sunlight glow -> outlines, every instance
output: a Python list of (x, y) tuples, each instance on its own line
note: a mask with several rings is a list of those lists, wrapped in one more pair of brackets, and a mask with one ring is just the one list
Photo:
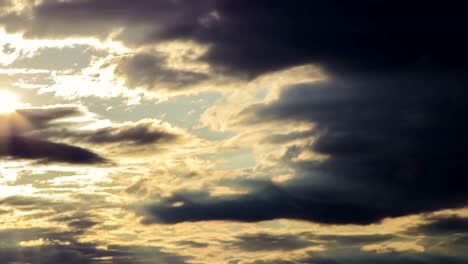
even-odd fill
[(15, 94), (11, 92), (7, 91), (0, 91), (0, 114), (7, 114), (15, 112), (15, 110), (21, 106), (21, 103), (18, 96)]

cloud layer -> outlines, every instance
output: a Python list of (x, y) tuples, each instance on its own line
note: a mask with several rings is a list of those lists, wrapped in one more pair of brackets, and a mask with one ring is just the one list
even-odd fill
[(11, 263), (123, 263), (330, 264), (459, 264), (468, 262), (465, 247), (468, 240), (467, 210), (468, 128), (465, 120), (468, 113), (467, 23), (466, 4), (459, 1), (348, 1), (342, 0), (310, 1), (259, 0), (250, 2), (234, 0), (68, 0), (16, 1), (0, 0), (0, 86), (19, 97), (23, 106), (12, 113), (0, 114), (0, 261)]

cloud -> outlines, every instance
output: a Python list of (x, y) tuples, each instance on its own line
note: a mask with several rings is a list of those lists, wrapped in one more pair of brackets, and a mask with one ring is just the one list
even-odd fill
[[(18, 13), (11, 12), (3, 16), (2, 22), (6, 24), (10, 30), (25, 30), (27, 35), (39, 37), (50, 36), (60, 37), (67, 36), (98, 36), (104, 38), (120, 27), (127, 27), (119, 35), (130, 36), (130, 28), (137, 31), (132, 34), (135, 42), (145, 41), (151, 37), (141, 35), (141, 33), (151, 34), (168, 30), (164, 27), (177, 27), (190, 26), (190, 23), (195, 22), (199, 15), (205, 11), (209, 3), (194, 4), (189, 1), (179, 3), (168, 1), (138, 1), (130, 4), (124, 1), (75, 1), (64, 4), (58, 1), (51, 1), (43, 2), (37, 5), (33, 4), (27, 6)], [(27, 16), (28, 12), (34, 13), (34, 19), (30, 20)], [(26, 30), (27, 25), (34, 27)], [(157, 22), (163, 22), (158, 27)]]
[[(461, 187), (467, 184), (466, 179), (460, 176), (467, 168), (466, 155), (468, 126), (464, 125), (463, 121), (468, 112), (465, 102), (468, 96), (461, 83), (468, 81), (457, 74), (433, 72), (429, 75), (417, 73), (403, 73), (356, 76), (341, 75), (334, 79), (316, 83), (297, 85), (283, 89), (278, 99), (269, 103), (254, 104), (241, 111), (232, 122), (244, 129), (254, 126), (270, 124), (273, 132), (284, 123), (297, 122), (308, 122), (314, 125), (310, 133), (292, 134), (292, 138), (314, 134), (314, 141), (304, 140), (300, 143), (282, 145), (288, 150), (277, 162), (294, 168), (295, 178), (284, 184), (258, 183), (244, 195), (212, 197), (207, 193), (202, 199), (179, 193), (167, 201), (155, 202), (147, 211), (157, 219), (170, 223), (186, 221), (217, 220), (255, 221), (283, 218), (300, 219), (328, 223), (345, 223), (367, 224), (388, 218), (467, 205), (465, 190)], [(299, 159), (301, 153), (313, 153), (320, 158)], [(184, 202), (182, 206), (174, 207), (169, 206), (174, 201)]]
[(25, 109), (18, 109), (15, 113), (0, 116), (0, 157), (7, 157), (17, 159), (30, 159), (37, 160), (44, 163), (57, 162), (63, 162), (73, 164), (95, 164), (107, 162), (106, 160), (98, 155), (86, 149), (79, 147), (66, 144), (53, 142), (28, 136), (28, 134), (37, 130), (44, 129), (52, 125), (59, 126), (63, 119), (72, 117), (83, 116), (85, 111), (77, 106), (57, 106), (55, 107), (29, 108)]
[(107, 263), (104, 259), (110, 260), (114, 263), (147, 263), (150, 261), (156, 261), (159, 263), (169, 263), (180, 264), (185, 263), (186, 257), (171, 253), (164, 252), (161, 248), (150, 246), (131, 246), (109, 245), (107, 249), (99, 248), (97, 244), (78, 242), (73, 233), (55, 231), (45, 228), (28, 228), (24, 229), (5, 229), (0, 232), (1, 236), (0, 243), (0, 259), (7, 263), (49, 263), (53, 264), (57, 263), (74, 263), (78, 264), (93, 263)]
[(181, 130), (174, 128), (167, 123), (159, 120), (147, 119), (143, 119), (137, 122), (126, 122), (119, 124), (113, 124), (102, 128), (74, 130), (66, 130), (62, 129), (42, 132), (42, 136), (61, 138), (65, 138), (91, 143), (96, 145), (118, 143), (133, 145), (137, 146), (139, 145), (162, 144), (169, 144), (178, 142), (183, 140), (186, 135)]
[(299, 263), (314, 264), (359, 264), (369, 264), (373, 263), (392, 264), (440, 264), (444, 263), (455, 264), (462, 264), (466, 259), (462, 258), (445, 256), (441, 255), (433, 255), (429, 254), (425, 255), (402, 255), (397, 253), (395, 254), (388, 254), (380, 256), (372, 255), (343, 256), (337, 257), (312, 257), (305, 259), (301, 259)]
[[(97, 147), (99, 146), (110, 147), (114, 146), (114, 151), (125, 151), (129, 153), (136, 149), (149, 148), (162, 150), (172, 145), (185, 143), (190, 137), (186, 132), (163, 121), (152, 119), (143, 119), (136, 122), (127, 122), (112, 124), (111, 121), (98, 119), (84, 108), (76, 105), (53, 106), (18, 109), (15, 113), (0, 116), (0, 124), (3, 124), (0, 133), (2, 144), (0, 151), (0, 156), (22, 159), (34, 159), (43, 162), (63, 162), (75, 164), (90, 164), (105, 163), (106, 159), (93, 152), (82, 147), (75, 146), (75, 144)], [(127, 147), (122, 149), (119, 147)]]
[(0, 115), (0, 122), (1, 126), (0, 131), (0, 136), (17, 135), (22, 135), (35, 130), (46, 128), (52, 122), (63, 122), (64, 119), (74, 117), (84, 116), (86, 113), (84, 109), (76, 105), (55, 105), (55, 106), (27, 108), (17, 109), (14, 113), (8, 114)]
[[(89, 113), (84, 109), (63, 106), (18, 111), (14, 116), (0, 117), (1, 146), (0, 157), (87, 165), (106, 162), (98, 153), (128, 151), (121, 165), (108, 171), (80, 170), (70, 179), (41, 178), (50, 188), (32, 191), (62, 198), (81, 196), (78, 206), (86, 209), (84, 214), (75, 214), (75, 198), (64, 205), (57, 201), (15, 197), (1, 201), (2, 206), (18, 211), (19, 222), (44, 214), (47, 220), (72, 230), (73, 234), (7, 235), (1, 237), (21, 237), (25, 239), (5, 242), (16, 247), (0, 248), (0, 259), (5, 262), (90, 263), (183, 263), (190, 260), (161, 247), (145, 245), (146, 239), (210, 257), (207, 262), (233, 256), (230, 263), (297, 263), (336, 264), (399, 263), (404, 264), (467, 263), (460, 246), (442, 252), (441, 239), (449, 238), (448, 244), (462, 245), (466, 240), (464, 220), (459, 217), (432, 219), (416, 228), (417, 233), (432, 236), (415, 239), (412, 233), (389, 235), (356, 235), (290, 234), (283, 230), (310, 227), (310, 223), (278, 221), (256, 225), (216, 223), (195, 228), (189, 224), (175, 225), (133, 226), (134, 216), (111, 206), (110, 202), (121, 205), (141, 201), (138, 213), (144, 224), (223, 220), (247, 222), (281, 219), (294, 219), (330, 224), (372, 224), (384, 219), (466, 206), (467, 132), (467, 52), (465, 4), (415, 1), (311, 1), (291, 2), (275, 0), (249, 2), (222, 0), (213, 1), (169, 0), (45, 0), (5, 6), (0, 11), (0, 23), (10, 32), (24, 33), (24, 37), (53, 39), (86, 36), (119, 41), (133, 50), (105, 65), (107, 58), (90, 62), (89, 52), (80, 66), (81, 76), (58, 72), (53, 78), (56, 83), (40, 92), (54, 91), (67, 98), (107, 93), (119, 96), (125, 93), (151, 97), (154, 92), (180, 92), (213, 90), (223, 91), (235, 86), (246, 93), (229, 91), (233, 99), (216, 99), (217, 109), (200, 101), (200, 111), (208, 106), (227, 136), (232, 130), (243, 134), (215, 142), (202, 152), (203, 159), (225, 159), (230, 171), (222, 170), (211, 161), (198, 162), (194, 148), (180, 149), (178, 143), (185, 142), (185, 133), (155, 119), (114, 124), (109, 120), (76, 121)], [(162, 52), (161, 47), (171, 41), (200, 45), (207, 50), (186, 60), (171, 56), (178, 51)], [(303, 76), (289, 70), (299, 65), (324, 70), (321, 82), (303, 82)], [(313, 229), (330, 228), (356, 232), (381, 227), (327, 226), (313, 224)], [(208, 241), (202, 232), (222, 232), (227, 238), (219, 243)], [(176, 156), (150, 157), (145, 147), (153, 154), (159, 146), (166, 147)], [(118, 119), (146, 114), (148, 104), (129, 113), (112, 117)], [(258, 162), (251, 169), (240, 169), (237, 156)], [(47, 56), (55, 54), (55, 50), (40, 50), (35, 60), (39, 66)], [(181, 242), (171, 236), (184, 233), (192, 229), (201, 237), (186, 236)], [(130, 88), (144, 88), (151, 91), (123, 89), (121, 82), (111, 83), (116, 75)], [(54, 64), (73, 69), (73, 63), (54, 58)], [(222, 150), (233, 146), (238, 147), (234, 159)], [(323, 245), (324, 252), (306, 252), (317, 244)], [(235, 140), (249, 134), (247, 148)], [(142, 160), (131, 159), (130, 152), (142, 155)], [(277, 80), (267, 78), (270, 73), (279, 73)], [(98, 238), (101, 244), (83, 243)], [(252, 81), (234, 83), (238, 77)], [(232, 188), (223, 188), (228, 177)], [(184, 68), (176, 63), (198, 65)], [(118, 245), (118, 239), (126, 240), (126, 245)], [(159, 104), (157, 113), (167, 108)], [(105, 244), (104, 240), (112, 240), (115, 245)], [(45, 222), (38, 217), (33, 224)], [(175, 105), (195, 99), (180, 100)], [(198, 110), (187, 119), (196, 118)], [(54, 65), (41, 64), (52, 70)], [(106, 106), (95, 106), (103, 112)], [(383, 223), (380, 233), (387, 231)]]
[[(170, 224), (187, 221), (192, 222), (210, 220), (226, 220), (248, 222), (252, 222), (283, 218), (308, 220), (327, 223), (342, 224), (352, 223), (359, 224), (369, 224), (382, 218), (382, 212), (365, 207), (351, 201), (341, 201), (340, 197), (334, 198), (332, 193), (304, 188), (284, 189), (273, 184), (255, 183), (259, 185), (247, 194), (236, 195), (224, 197), (213, 197), (206, 193), (199, 193), (195, 194), (187, 192), (175, 193), (170, 197), (157, 202), (145, 205), (140, 213), (145, 217), (142, 223), (165, 223)], [(180, 204), (178, 207), (173, 204)]]
[(114, 72), (117, 77), (121, 77), (125, 80), (128, 87), (142, 87), (151, 90), (173, 90), (175, 91), (195, 86), (207, 80), (211, 77), (205, 73), (193, 70), (177, 69), (168, 65), (168, 60), (164, 54), (165, 53), (151, 52), (142, 52), (136, 54), (124, 57), (119, 60), (117, 64)]
[(153, 246), (129, 246), (113, 245), (109, 245), (107, 249), (111, 252), (116, 252), (117, 256), (113, 258), (113, 263), (119, 264), (134, 263), (137, 261), (137, 263), (156, 263), (179, 264), (185, 264), (190, 258), (185, 256), (173, 253), (166, 252), (161, 248)]
[[(17, 196), (10, 196), (0, 200), (1, 208), (12, 208), (11, 217), (15, 217), (16, 213), (21, 213), (21, 227), (16, 226), (8, 228), (6, 223), (0, 231), (0, 259), (6, 263), (80, 263), (149, 263), (153, 262), (162, 263), (186, 263), (189, 257), (172, 252), (164, 247), (156, 246), (145, 240), (140, 240), (134, 245), (127, 245), (119, 240), (110, 239), (106, 234), (120, 229), (120, 222), (114, 222), (107, 213), (101, 215), (102, 209), (106, 212), (112, 212), (116, 207), (110, 203), (103, 201), (110, 196), (101, 197), (103, 200), (96, 199), (90, 195), (79, 197), (71, 195), (65, 197)], [(81, 242), (90, 239), (97, 242)], [(39, 226), (36, 228), (29, 228), (30, 225)], [(95, 235), (99, 236), (98, 242)]]
[[(417, 235), (418, 239), (414, 240), (406, 234), (402, 236), (400, 234), (382, 235), (369, 233), (360, 235), (322, 234), (315, 234), (312, 232), (304, 232), (300, 233), (287, 233), (283, 234), (261, 233), (237, 236), (238, 241), (231, 241), (229, 245), (240, 245), (244, 251), (251, 252), (263, 252), (255, 258), (248, 258), (230, 259), (231, 263), (298, 263), (317, 264), (372, 263), (400, 263), (404, 264), (415, 263), (457, 263), (455, 264), (466, 262), (466, 256), (449, 253), (445, 251), (440, 251), (439, 253), (429, 252), (419, 243), (428, 245), (441, 243), (445, 242), (445, 238), (438, 240), (432, 240), (429, 236), (425, 242)], [(296, 255), (286, 254), (287, 250), (296, 250), (299, 249), (304, 249), (305, 253)], [(306, 251), (309, 245), (320, 245), (320, 250), (310, 251)], [(274, 251), (281, 251), (281, 255), (275, 255)]]
[(414, 234), (423, 234), (432, 236), (443, 235), (441, 236), (450, 235), (464, 234), (468, 235), (468, 218), (462, 217), (455, 215), (452, 216), (443, 216), (433, 217), (429, 218), (430, 223), (420, 225), (410, 230), (409, 229), (409, 233)]
[[(296, 238), (311, 240), (322, 245), (321, 250), (317, 251), (309, 251), (302, 255), (283, 255), (275, 256), (269, 250), (270, 254), (266, 254), (251, 261), (233, 261), (232, 263), (296, 263), (319, 264), (338, 264), (351, 263), (355, 264), (368, 263), (398, 263), (407, 264), (426, 263), (430, 264), (441, 263), (452, 263), (457, 264), (466, 262), (466, 256), (444, 251), (430, 252), (418, 243), (424, 243), (429, 245), (432, 243), (444, 243), (445, 239), (437, 240), (432, 240), (429, 237), (427, 242), (422, 242), (421, 239), (413, 240), (408, 240), (408, 236), (399, 237), (399, 234), (391, 235), (339, 235), (323, 234), (323, 235), (306, 232), (301, 234), (290, 234), (291, 238)], [(275, 235), (271, 235), (272, 243), (275, 241)], [(255, 248), (255, 242), (251, 245)], [(375, 244), (365, 244), (367, 243), (377, 243)]]
[[(351, 3), (344, 1), (323, 1), (311, 3), (307, 2), (291, 4), (280, 0), (264, 0), (248, 4), (231, 1), (214, 1), (208, 0), (201, 2), (160, 0), (156, 1), (138, 0), (131, 3), (123, 1), (94, 0), (90, 1), (48, 1), (27, 5), (24, 9), (7, 12), (0, 19), (8, 31), (20, 31), (31, 37), (93, 36), (103, 38), (113, 35), (128, 44), (142, 45), (177, 39), (193, 40), (210, 46), (210, 50), (203, 59), (221, 70), (253, 76), (267, 72), (313, 61), (331, 68), (351, 67), (357, 70), (391, 71), (408, 65), (428, 62), (443, 65), (460, 67), (467, 58), (461, 52), (467, 41), (460, 33), (466, 20), (462, 11), (465, 7), (463, 3), (444, 5), (419, 1), (411, 3), (400, 1), (390, 1)], [(413, 19), (417, 14), (418, 20)]]
[(238, 248), (244, 251), (250, 251), (254, 252), (259, 251), (288, 251), (301, 249), (312, 246), (317, 244), (313, 242), (300, 237), (301, 236), (285, 234), (283, 235), (275, 234), (275, 235), (264, 233), (258, 233), (256, 234), (250, 234), (240, 235), (236, 237), (237, 240), (232, 242), (230, 245)]
[(193, 241), (184, 240), (182, 241), (178, 241), (177, 240), (176, 245), (184, 247), (199, 248), (205, 248), (209, 246), (209, 244), (208, 243)]
[(395, 252), (413, 251), (416, 252), (424, 252), (425, 248), (422, 246), (414, 242), (390, 242), (392, 243), (378, 244), (372, 244), (366, 245), (361, 248), (361, 250), (366, 251), (373, 251), (379, 254), (382, 254), (394, 251)]
[(384, 242), (396, 238), (396, 236), (390, 235), (371, 234), (359, 235), (324, 235), (308, 234), (304, 234), (311, 239), (314, 239), (328, 243), (336, 243), (342, 246), (356, 246), (364, 244), (373, 243)]
[(78, 147), (60, 143), (55, 143), (47, 141), (17, 136), (12, 136), (8, 137), (4, 137), (0, 138), (0, 157), (9, 157), (17, 159), (32, 159), (37, 160), (42, 163), (59, 162), (63, 162), (73, 164), (97, 164), (106, 162), (106, 160), (98, 155), (88, 150)]
[(68, 144), (79, 144), (85, 147), (99, 150), (99, 152), (105, 153), (112, 159), (116, 159), (120, 156), (131, 157), (171, 153), (175, 147), (192, 146), (202, 142), (183, 129), (173, 126), (166, 122), (156, 119), (142, 119), (138, 121), (129, 121), (121, 123), (113, 123), (109, 120), (101, 120), (97, 119), (88, 123), (75, 124), (70, 126), (54, 126), (34, 132), (30, 135), (48, 140), (62, 142)]

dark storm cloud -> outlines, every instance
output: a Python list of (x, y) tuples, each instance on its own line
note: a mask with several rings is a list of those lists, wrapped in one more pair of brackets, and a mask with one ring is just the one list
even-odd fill
[[(468, 183), (464, 173), (468, 168), (468, 127), (464, 121), (468, 113), (467, 78), (456, 73), (431, 72), (426, 74), (415, 73), (382, 74), (345, 77), (337, 80), (291, 87), (284, 89), (278, 100), (269, 104), (259, 104), (251, 106), (240, 113), (237, 122), (248, 125), (272, 122), (308, 121), (315, 124), (316, 141), (307, 145), (291, 145), (281, 161), (296, 169), (296, 178), (286, 184), (257, 183), (248, 194), (215, 198), (208, 195), (192, 197), (180, 192), (167, 201), (162, 201), (148, 207), (148, 212), (160, 221), (172, 223), (181, 221), (220, 220), (255, 221), (283, 218), (301, 219), (329, 223), (350, 223), (367, 224), (389, 217), (393, 217), (466, 205), (467, 199), (465, 187)], [(328, 156), (326, 160), (294, 161), (305, 150)], [(169, 205), (177, 201), (183, 202), (183, 206), (173, 207)]]
[(467, 44), (466, 29), (465, 3), (458, 1), (450, 1), (442, 4), (437, 1), (366, 1), (352, 2), (339, 0), (329, 1), (297, 1), (292, 3), (280, 0), (262, 0), (248, 3), (231, 0), (213, 1), (209, 0), (203, 1), (138, 0), (130, 2), (121, 0), (77, 0), (73, 1), (44, 1), (31, 9), (31, 13), (7, 13), (0, 20), (10, 31), (25, 31), (30, 37), (89, 35), (106, 37), (117, 29), (123, 28), (120, 38), (125, 42), (140, 45), (168, 40), (181, 39), (193, 40), (212, 46), (204, 59), (219, 69), (253, 76), (266, 72), (304, 63), (317, 63), (334, 70), (359, 71), (389, 71), (400, 70), (410, 65), (436, 65), (440, 68), (464, 67), (467, 56), (464, 48)]
[[(338, 194), (323, 190), (297, 186), (286, 188), (269, 183), (255, 182), (256, 186), (247, 195), (237, 195), (218, 198), (213, 197), (206, 193), (193, 193), (185, 192), (175, 193), (170, 197), (159, 202), (144, 206), (139, 213), (145, 216), (143, 223), (147, 224), (154, 223), (166, 223), (170, 224), (187, 221), (224, 220), (251, 222), (283, 218), (310, 220), (328, 223), (343, 224), (349, 223), (366, 224), (379, 220), (383, 216), (383, 212), (377, 208), (366, 207), (352, 200), (344, 200)], [(176, 203), (182, 204), (179, 206), (172, 206)]]
[(263, 143), (280, 144), (282, 144), (290, 142), (295, 140), (302, 139), (317, 135), (316, 131), (310, 130), (306, 131), (298, 132), (293, 132), (286, 134), (274, 134), (269, 136), (263, 140)]
[(185, 88), (188, 86), (194, 85), (208, 79), (210, 77), (205, 74), (192, 71), (175, 69), (167, 66), (167, 59), (163, 54), (159, 54), (155, 52), (151, 53), (145, 52), (147, 53), (139, 53), (123, 58), (119, 61), (115, 70), (116, 75), (125, 79), (126, 83), (130, 87), (143, 87), (149, 89), (170, 89), (175, 90)]

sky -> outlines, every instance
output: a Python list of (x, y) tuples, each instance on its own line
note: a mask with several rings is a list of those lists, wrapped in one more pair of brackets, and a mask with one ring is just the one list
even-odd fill
[(23, 264), (152, 264), (468, 264), (468, 135), (468, 40), (466, 6), (463, 1), (341, 0), (290, 1), (282, 0), (0, 0), (0, 263)]

